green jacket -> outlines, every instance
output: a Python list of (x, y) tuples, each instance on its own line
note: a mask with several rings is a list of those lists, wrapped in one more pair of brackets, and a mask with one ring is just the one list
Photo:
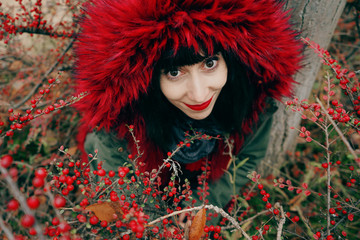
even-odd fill
[[(275, 104), (273, 104), (266, 112), (259, 116), (259, 120), (257, 126), (253, 128), (253, 134), (247, 137), (244, 142), (243, 146), (236, 158), (235, 163), (231, 163), (227, 170), (232, 176), (234, 172), (234, 167), (243, 161), (243, 165), (235, 170), (236, 177), (230, 176), (226, 173), (219, 179), (209, 183), (209, 191), (210, 195), (206, 198), (209, 200), (209, 204), (223, 208), (230, 200), (232, 195), (234, 195), (234, 187), (230, 180), (234, 181), (236, 194), (240, 193), (240, 190), (250, 179), (246, 176), (257, 168), (256, 167), (264, 157), (266, 153), (272, 122), (272, 115), (276, 110)], [(127, 141), (125, 140), (118, 139), (114, 133), (102, 131), (95, 131), (87, 135), (85, 143), (85, 149), (87, 153), (94, 153), (96, 148), (98, 151), (98, 161), (103, 161), (103, 167), (106, 171), (113, 170), (117, 170), (118, 166), (122, 166), (128, 160)], [(96, 170), (97, 162), (92, 161), (92, 167)], [(197, 199), (198, 195), (193, 192), (193, 198)]]

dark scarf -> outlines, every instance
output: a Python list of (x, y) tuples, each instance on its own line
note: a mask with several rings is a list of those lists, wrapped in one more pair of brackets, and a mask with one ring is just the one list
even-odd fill
[[(205, 134), (209, 136), (215, 137), (223, 133), (216, 122), (214, 118), (211, 116), (203, 120), (195, 120), (188, 117), (184, 119), (177, 121), (173, 129), (174, 135), (173, 141), (170, 143), (168, 148), (169, 152), (173, 152), (178, 146), (181, 141), (185, 143), (185, 139), (195, 135), (195, 133)], [(196, 139), (191, 143), (189, 147), (183, 146), (180, 150), (176, 152), (172, 158), (180, 163), (186, 164), (193, 163), (206, 156), (207, 156), (213, 152), (217, 144), (217, 139), (213, 138), (209, 139)]]

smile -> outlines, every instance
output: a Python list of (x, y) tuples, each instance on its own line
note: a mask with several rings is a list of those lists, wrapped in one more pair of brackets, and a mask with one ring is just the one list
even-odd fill
[(191, 105), (184, 103), (186, 106), (193, 110), (197, 111), (201, 111), (205, 109), (209, 106), (211, 102), (213, 97), (212, 96), (209, 100), (201, 104), (197, 105)]

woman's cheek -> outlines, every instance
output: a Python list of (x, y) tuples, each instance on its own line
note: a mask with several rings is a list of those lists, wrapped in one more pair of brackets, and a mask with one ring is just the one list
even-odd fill
[(166, 82), (164, 81), (160, 86), (163, 93), (166, 98), (170, 100), (176, 100), (180, 99), (183, 94), (182, 93), (181, 86), (179, 86), (176, 84), (170, 82)]

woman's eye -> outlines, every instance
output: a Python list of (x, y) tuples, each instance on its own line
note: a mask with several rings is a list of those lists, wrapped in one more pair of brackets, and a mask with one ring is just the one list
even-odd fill
[(178, 69), (175, 69), (167, 71), (166, 75), (170, 78), (176, 78), (180, 76), (181, 75), (181, 71)]
[(180, 71), (178, 70), (171, 70), (171, 72), (170, 70), (168, 74), (172, 77), (177, 77), (180, 73)]
[(213, 59), (207, 59), (205, 63), (205, 68), (208, 69), (212, 69), (216, 67), (217, 63), (217, 59), (215, 59), (211, 58)]

